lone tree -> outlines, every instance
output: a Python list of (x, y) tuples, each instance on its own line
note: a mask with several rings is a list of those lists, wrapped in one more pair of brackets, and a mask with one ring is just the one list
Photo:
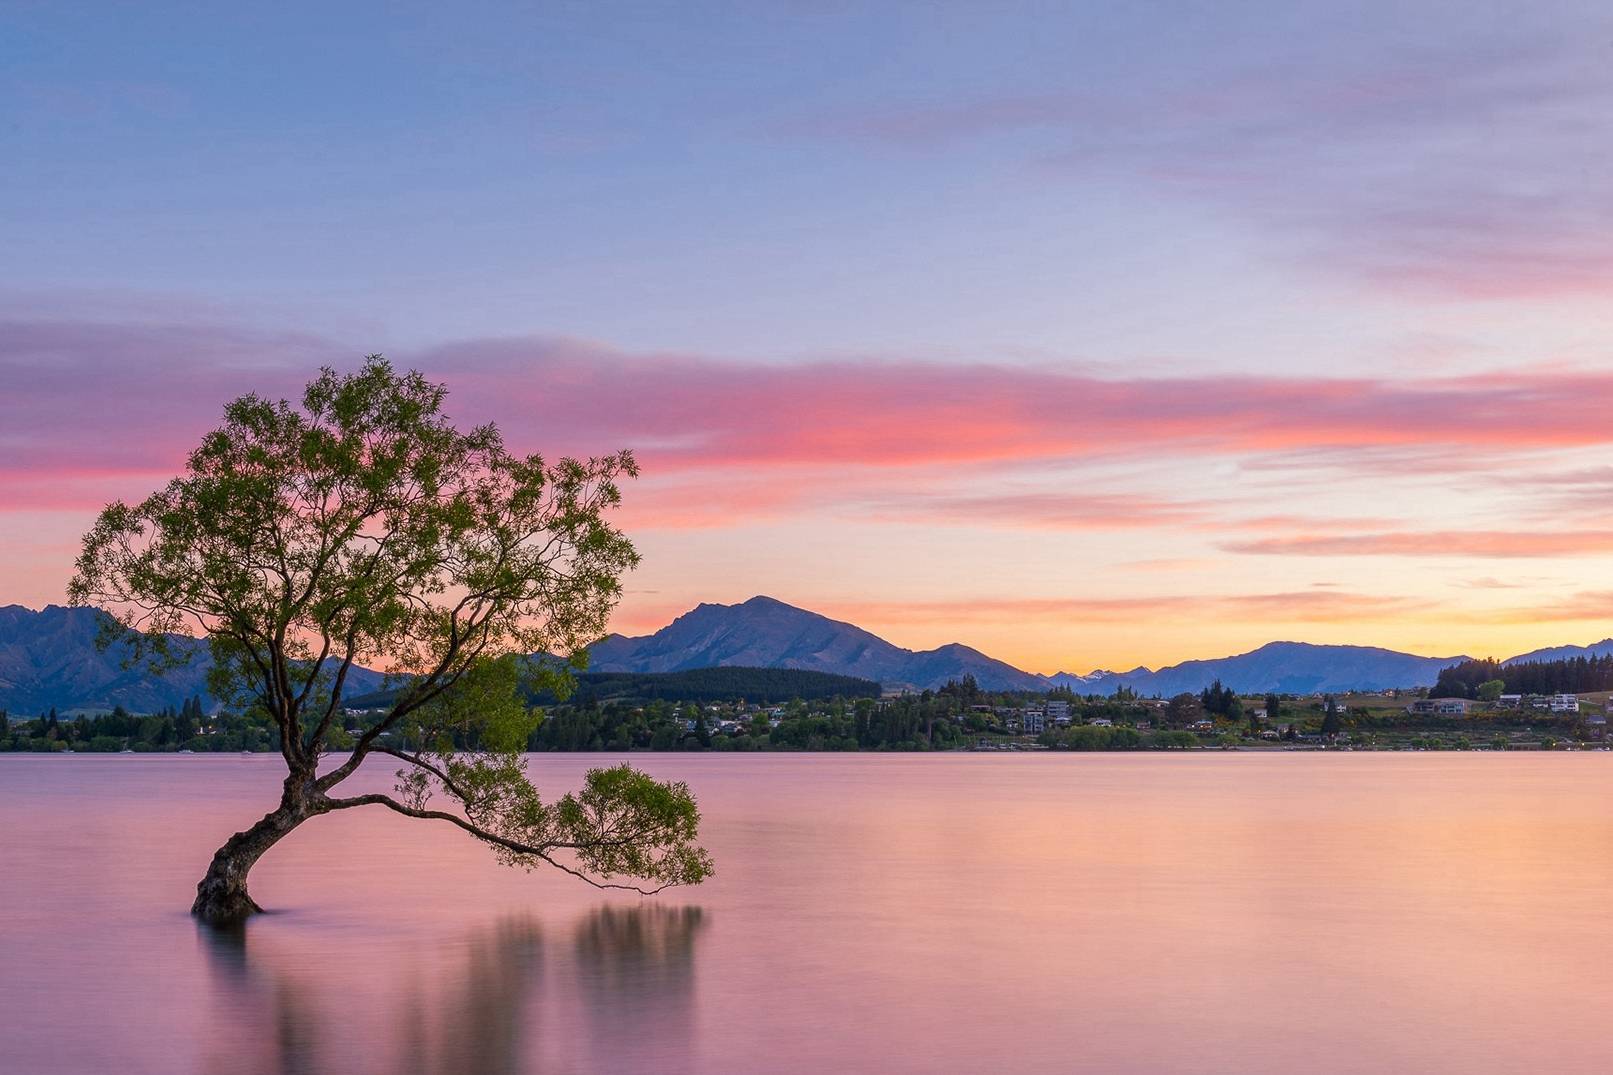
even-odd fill
[(1326, 695), (1324, 705), (1324, 715), (1320, 730), (1321, 734), (1330, 740), (1336, 737), (1342, 730), (1342, 724), (1337, 703), (1332, 695)]
[[(190, 456), (186, 474), (138, 504), (109, 504), (86, 535), (69, 592), (74, 604), (101, 603), (115, 614), (103, 639), (128, 638), (138, 657), (158, 667), (184, 658), (174, 633), (189, 630), (205, 636), (212, 658), (208, 684), (215, 697), (265, 713), (275, 725), (286, 770), (279, 805), (219, 848), (198, 887), (192, 913), (209, 921), (234, 921), (260, 910), (246, 888), (249, 870), (267, 850), (311, 817), (375, 805), (407, 817), (451, 823), (491, 846), (502, 862), (530, 869), (547, 863), (600, 887), (653, 891), (701, 881), (711, 873), (710, 856), (696, 844), (699, 812), (686, 784), (657, 782), (625, 765), (588, 772), (582, 790), (546, 804), (527, 778), (521, 751), (541, 715), (526, 708), (523, 687), (563, 689), (606, 623), (637, 552), (604, 515), (619, 502), (618, 478), (637, 474), (629, 452), (584, 461), (512, 455), (492, 424), (461, 431), (442, 414), (444, 388), (372, 355), (358, 372), (345, 376), (327, 368), (306, 387), (300, 406), (247, 394), (227, 406), (224, 421)], [(391, 700), (338, 761), (321, 771), (321, 753), (337, 737), (354, 667), (385, 668)], [(393, 792), (336, 793), (374, 754), (401, 762)], [(434, 793), (459, 809), (432, 809)]]

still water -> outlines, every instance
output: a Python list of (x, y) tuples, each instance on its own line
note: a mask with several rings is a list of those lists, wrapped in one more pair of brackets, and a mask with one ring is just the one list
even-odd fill
[[(197, 928), (185, 910), (211, 850), (276, 798), (276, 757), (0, 756), (0, 1071), (22, 1073), (996, 1072), (1599, 1071), (1613, 1070), (1613, 755), (1216, 754), (1087, 756), (657, 755), (632, 759), (655, 776), (689, 780), (700, 799), (718, 875), (704, 886), (647, 899), (607, 897), (555, 872), (512, 872), (454, 828), (361, 810), (315, 819), (269, 853), (253, 874), (253, 895), (272, 911), (230, 938)], [(602, 756), (544, 755), (531, 760), (539, 787), (565, 790)], [(376, 765), (368, 784), (388, 786), (387, 766)]]

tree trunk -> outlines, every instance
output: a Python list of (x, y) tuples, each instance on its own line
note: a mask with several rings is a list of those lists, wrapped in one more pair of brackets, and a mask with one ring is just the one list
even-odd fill
[(251, 868), (266, 851), (312, 814), (285, 801), (281, 806), (248, 829), (234, 834), (215, 854), (207, 872), (197, 886), (197, 895), (190, 912), (206, 922), (218, 924), (238, 922), (262, 910), (249, 895), (246, 878)]

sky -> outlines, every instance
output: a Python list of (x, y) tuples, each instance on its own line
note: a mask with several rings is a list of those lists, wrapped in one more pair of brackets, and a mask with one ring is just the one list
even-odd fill
[(762, 593), (853, 622), (915, 649), (959, 640), (1032, 671), (1085, 671), (1229, 655), (1277, 638), (1495, 656), (1613, 634), (1613, 6), (1596, 3), (1032, 3), (62, 4), (0, 1), (0, 603), (61, 603), (79, 537), (102, 504), (159, 488), (236, 394), (292, 395), (322, 364), (351, 369), (373, 351), (446, 382), (456, 419), (499, 422), (513, 446), (558, 456), (634, 448), (643, 467), (618, 516), (643, 553), (612, 627), (643, 634), (702, 601), (735, 602)]

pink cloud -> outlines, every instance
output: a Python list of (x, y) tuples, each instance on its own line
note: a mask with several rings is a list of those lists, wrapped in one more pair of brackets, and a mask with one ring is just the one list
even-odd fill
[(1613, 402), (1613, 374), (1520, 371), (1483, 377), (1410, 380), (1228, 376), (1109, 378), (1047, 368), (982, 364), (946, 365), (902, 360), (782, 364), (748, 363), (678, 355), (637, 356), (554, 341), (475, 341), (424, 353), (418, 361), (454, 386), (456, 405), (503, 414), (509, 429), (568, 446), (631, 444), (655, 471), (717, 466), (832, 465), (850, 467), (1032, 462), (1188, 451), (1232, 455), (1400, 448), (1506, 452), (1600, 445), (1613, 440), (1613, 429), (1600, 417)]
[(7, 387), (0, 395), (0, 475), (7, 507), (26, 500), (41, 506), (78, 506), (114, 495), (137, 495), (176, 472), (203, 432), (216, 423), (227, 401), (250, 390), (275, 395), (293, 394), (319, 364), (351, 360), (351, 351), (299, 334), (254, 332), (228, 327), (10, 319), (0, 320), (0, 379)]
[(1526, 588), (1536, 586), (1543, 580), (1535, 579), (1531, 580), (1503, 579), (1490, 576), (1484, 576), (1461, 581), (1455, 584), (1463, 588), (1479, 590), (1504, 590)]
[(1415, 532), (1326, 535), (1305, 534), (1275, 538), (1223, 543), (1222, 548), (1231, 552), (1265, 555), (1333, 556), (1381, 556), (1511, 558), (1601, 555), (1613, 552), (1613, 530), (1552, 531), (1440, 530)]
[[(786, 515), (811, 502), (851, 514), (1056, 528), (1147, 526), (1303, 530), (1305, 521), (1280, 515), (1237, 519), (1208, 502), (1104, 490), (1001, 487), (1011, 468), (1220, 455), (1247, 467), (1377, 466), (1386, 452), (1399, 452), (1407, 473), (1433, 473), (1480, 457), (1492, 466), (1523, 453), (1607, 445), (1613, 438), (1613, 372), (1524, 370), (1467, 377), (1404, 379), (1195, 376), (1119, 377), (1041, 367), (917, 361), (761, 363), (682, 355), (633, 355), (566, 340), (471, 341), (398, 358), (448, 382), (451, 412), (465, 420), (498, 419), (516, 448), (588, 454), (633, 447), (648, 476), (634, 491), (639, 522), (703, 526), (743, 515)], [(129, 326), (15, 321), (0, 325), (0, 371), (9, 389), (0, 400), (0, 471), (9, 505), (92, 506), (113, 495), (138, 496), (174, 472), (229, 398), (248, 390), (291, 395), (320, 363), (355, 364), (364, 351), (305, 337), (195, 327)], [(1327, 525), (1379, 530), (1372, 520), (1332, 520)], [(1318, 549), (1284, 538), (1264, 551)], [(1391, 536), (1380, 541), (1416, 549), (1419, 538)]]
[(1584, 591), (1569, 595), (1563, 599), (1509, 610), (1500, 617), (1504, 622), (1529, 623), (1568, 621), (1605, 621), (1613, 618), (1613, 591)]
[(1061, 530), (1094, 530), (1198, 526), (1207, 522), (1208, 505), (1145, 495), (1036, 492), (992, 494), (915, 494), (909, 491), (873, 508), (867, 516), (880, 521), (903, 522), (925, 521), (968, 525)]

